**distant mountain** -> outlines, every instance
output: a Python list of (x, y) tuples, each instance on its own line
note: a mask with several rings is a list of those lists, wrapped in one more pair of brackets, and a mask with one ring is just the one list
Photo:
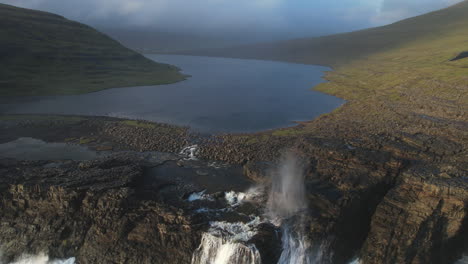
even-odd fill
[(55, 14), (20, 8), (0, 3), (0, 61), (2, 65), (0, 69), (0, 95), (37, 95), (60, 94), (73, 94), (90, 92), (108, 88), (130, 86), (159, 84), (176, 82), (184, 79), (178, 68), (169, 65), (156, 63), (135, 52), (124, 47), (118, 42), (88, 26), (69, 20)]
[(465, 120), (467, 116), (460, 113), (461, 109), (468, 109), (468, 89), (467, 85), (468, 67), (468, 0), (466, 0), (448, 8), (411, 18), (385, 26), (348, 33), (312, 38), (297, 39), (286, 41), (253, 45), (247, 45), (225, 49), (209, 49), (178, 52), (184, 54), (274, 60), (298, 63), (324, 65), (333, 67), (335, 71), (327, 73), (326, 78), (329, 82), (319, 85), (315, 89), (349, 100), (356, 100), (363, 103), (371, 97), (377, 100), (397, 102), (403, 104), (405, 108), (420, 112), (423, 109), (437, 111), (431, 114)]
[(98, 28), (103, 32), (107, 34), (129, 48), (144, 53), (171, 53), (193, 49), (220, 48), (224, 48), (236, 46), (248, 43), (253, 43), (256, 41), (249, 41), (244, 38), (234, 37), (203, 35), (165, 32), (151, 29), (146, 29), (108, 28)]
[[(227, 49), (203, 49), (179, 52), (183, 54), (197, 54), (214, 56), (235, 57), (286, 61), (309, 64), (320, 64), (332, 66), (342, 65), (369, 55), (394, 49), (417, 40), (441, 38), (452, 32), (465, 29), (464, 33), (467, 35), (468, 17), (468, 0), (451, 7), (424, 15), (407, 19), (390, 25), (353, 32), (320, 37), (295, 39), (286, 41), (241, 46)], [(465, 48), (468, 50), (468, 44)]]

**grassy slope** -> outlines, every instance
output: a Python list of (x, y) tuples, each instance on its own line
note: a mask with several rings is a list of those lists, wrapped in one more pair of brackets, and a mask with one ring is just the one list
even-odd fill
[(347, 64), (356, 60), (373, 54), (396, 49), (413, 41), (433, 37), (444, 37), (445, 33), (451, 31), (455, 28), (460, 29), (468, 22), (468, 3), (465, 1), (452, 7), (409, 19), (385, 26), (358, 31), (321, 37), (295, 39), (286, 41), (253, 45), (248, 45), (224, 49), (211, 49), (187, 51), (182, 53), (192, 53), (219, 56), (251, 58), (286, 61), (298, 63), (326, 65), (334, 67)]
[[(372, 134), (385, 133), (394, 135), (421, 134), (456, 142), (464, 147), (466, 157), (468, 144), (468, 59), (450, 60), (468, 49), (468, 0), (452, 7), (428, 14), (399, 22), (379, 29), (384, 33), (389, 31), (388, 38), (398, 39), (400, 34), (404, 36), (390, 46), (382, 46), (380, 50), (366, 53), (345, 61), (338, 61), (332, 64), (336, 71), (327, 73), (326, 77), (330, 82), (319, 85), (315, 89), (347, 99), (350, 103), (331, 117), (323, 117), (322, 124), (337, 122), (350, 125), (354, 130)], [(314, 124), (308, 124), (309, 128), (314, 131)], [(367, 36), (371, 39), (375, 32)], [(379, 31), (374, 29), (367, 32)]]
[(387, 26), (349, 33), (317, 38), (303, 39), (227, 49), (196, 51), (189, 54), (274, 60), (311, 64), (319, 64), (331, 66), (335, 69), (325, 75), (329, 82), (318, 85), (315, 89), (347, 99), (348, 103), (341, 108), (310, 122), (306, 122), (301, 126), (257, 135), (255, 140), (239, 138), (233, 139), (248, 145), (253, 149), (258, 148), (258, 144), (278, 137), (296, 137), (307, 134), (318, 137), (342, 138), (350, 142), (365, 142), (372, 145), (377, 141), (407, 140), (407, 135), (424, 135), (430, 143), (448, 139), (464, 146), (465, 152), (468, 145), (468, 57), (455, 61), (450, 60), (468, 49), (468, 1), (464, 1), (452, 7), (392, 24)]
[[(453, 7), (393, 24), (385, 27), (365, 31), (368, 35), (362, 37), (370, 39), (377, 34), (392, 40), (388, 46), (383, 45), (383, 41), (369, 43), (376, 46), (375, 50), (369, 49), (364, 46), (361, 52), (357, 52), (343, 61), (337, 60), (331, 64), (337, 70), (328, 74), (326, 78), (333, 82), (318, 86), (319, 90), (327, 92), (349, 99), (357, 100), (364, 96), (378, 96), (395, 101), (432, 101), (437, 104), (443, 101), (450, 104), (461, 106), (468, 104), (468, 60), (464, 59), (454, 61), (450, 60), (468, 49), (468, 0)], [(352, 32), (348, 37), (355, 37)], [(345, 40), (343, 47), (347, 45)]]
[(126, 48), (112, 39), (88, 26), (69, 20), (57, 15), (0, 4), (0, 59), (2, 66), (0, 70), (0, 95), (27, 95), (70, 94), (85, 93), (115, 87), (159, 84), (175, 82), (184, 78), (176, 67), (152, 62), (141, 55)]
[(185, 53), (218, 56), (278, 60), (298, 63), (328, 65), (337, 70), (328, 74), (326, 78), (333, 82), (318, 86), (319, 90), (334, 94), (349, 100), (376, 94), (389, 95), (391, 99), (400, 100), (408, 91), (415, 90), (428, 96), (434, 96), (467, 104), (466, 80), (468, 60), (464, 59), (453, 61), (449, 61), (468, 49), (468, 0), (452, 7), (402, 21), (386, 26), (348, 33), (315, 38), (306, 38), (274, 43), (245, 46), (229, 49), (204, 50), (184, 52)]

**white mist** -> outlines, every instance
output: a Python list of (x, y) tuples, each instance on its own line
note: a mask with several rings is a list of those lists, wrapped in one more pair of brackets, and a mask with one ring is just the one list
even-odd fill
[(318, 263), (314, 258), (312, 251), (312, 244), (306, 234), (306, 228), (304, 216), (304, 212), (307, 207), (305, 183), (305, 169), (303, 164), (292, 152), (288, 152), (283, 156), (277, 171), (273, 172), (271, 176), (271, 188), (268, 201), (267, 209), (267, 213), (273, 222), (281, 226), (282, 234), (282, 252), (278, 264), (307, 264)]
[(278, 170), (272, 173), (271, 188), (268, 201), (268, 214), (274, 219), (287, 219), (297, 214), (298, 212), (307, 208), (305, 196), (304, 173), (304, 169), (294, 154), (288, 151), (283, 157)]

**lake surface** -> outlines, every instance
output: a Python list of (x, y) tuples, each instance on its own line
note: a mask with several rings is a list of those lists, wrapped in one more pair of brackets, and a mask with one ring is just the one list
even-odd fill
[(185, 81), (167, 85), (119, 88), (81, 95), (65, 96), (30, 97), (25, 98), (2, 100), (0, 112), (6, 114), (63, 114), (109, 116), (162, 122), (191, 127), (195, 131), (205, 133), (234, 132), (253, 132), (294, 125), (294, 121), (310, 120), (320, 115), (331, 111), (345, 102), (341, 99), (310, 90), (316, 85), (325, 81), (321, 78), (329, 68), (316, 66), (266, 61), (171, 55), (147, 55), (148, 58), (178, 66), (185, 73), (192, 76)]

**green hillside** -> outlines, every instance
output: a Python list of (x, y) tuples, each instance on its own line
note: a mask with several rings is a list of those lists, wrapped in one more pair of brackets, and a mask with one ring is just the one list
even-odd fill
[(329, 82), (321, 84), (314, 89), (347, 99), (347, 104), (333, 112), (310, 122), (305, 122), (299, 127), (281, 130), (282, 135), (309, 134), (315, 136), (342, 138), (352, 141), (358, 138), (369, 138), (369, 144), (376, 144), (372, 139), (378, 134), (382, 138), (397, 140), (408, 135), (423, 135), (434, 142), (441, 139), (457, 142), (468, 148), (468, 0), (445, 9), (408, 19), (386, 26), (348, 33), (316, 38), (298, 39), (276, 43), (262, 44), (225, 49), (193, 51), (187, 54), (287, 61), (298, 63), (327, 65), (333, 67), (333, 71), (327, 72), (325, 77)]
[(124, 47), (116, 41), (90, 27), (64, 18), (54, 14), (0, 4), (0, 59), (2, 66), (0, 70), (0, 95), (29, 95), (70, 94), (85, 93), (115, 87), (145, 85), (169, 83), (179, 81), (184, 78), (177, 68), (169, 65), (155, 63), (139, 54)]
[(353, 32), (320, 37), (296, 39), (286, 41), (253, 45), (248, 45), (225, 49), (211, 49), (188, 51), (182, 53), (193, 53), (217, 56), (239, 57), (261, 59), (278, 60), (309, 64), (319, 64), (331, 66), (337, 66), (345, 64), (369, 55), (394, 49), (417, 40), (441, 38), (458, 30), (462, 30), (468, 23), (468, 0), (451, 7), (438, 11), (404, 20), (390, 25)]
[(185, 52), (191, 54), (286, 61), (298, 63), (327, 65), (333, 67), (335, 71), (328, 73), (326, 78), (332, 82), (320, 85), (317, 89), (350, 100), (358, 99), (369, 96), (384, 96), (391, 100), (414, 100), (419, 101), (426, 99), (433, 102), (435, 97), (442, 100), (449, 100), (451, 104), (462, 105), (468, 104), (467, 78), (468, 74), (468, 59), (466, 59), (468, 50), (468, 0), (445, 9), (408, 19), (386, 26), (348, 33), (315, 38), (306, 38), (274, 43), (245, 46), (227, 49), (204, 50)]

